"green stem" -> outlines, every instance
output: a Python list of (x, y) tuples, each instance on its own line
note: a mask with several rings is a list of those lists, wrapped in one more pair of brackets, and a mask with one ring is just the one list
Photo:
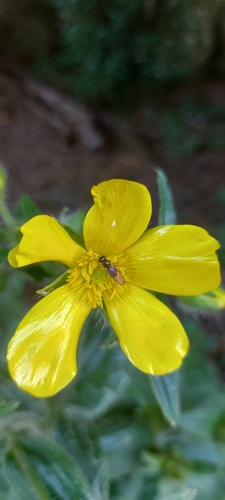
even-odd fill
[(3, 199), (0, 198), (0, 216), (2, 219), (5, 225), (9, 228), (15, 225), (14, 219), (5, 203)]

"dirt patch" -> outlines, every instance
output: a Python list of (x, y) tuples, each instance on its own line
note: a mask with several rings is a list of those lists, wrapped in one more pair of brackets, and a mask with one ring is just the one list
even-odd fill
[[(58, 127), (49, 117), (50, 110), (23, 89), (19, 80), (3, 73), (0, 77), (0, 160), (9, 173), (8, 197), (10, 204), (14, 204), (22, 193), (28, 193), (44, 212), (56, 214), (63, 205), (73, 209), (89, 206), (91, 202), (90, 187), (105, 179), (116, 178), (125, 178), (142, 182), (147, 185), (152, 194), (154, 206), (157, 206), (157, 189), (154, 169), (158, 166), (164, 169), (172, 186), (179, 215), (179, 221), (199, 224), (209, 228), (222, 221), (221, 207), (216, 198), (216, 193), (225, 183), (225, 151), (213, 152), (199, 152), (172, 160), (166, 157), (165, 145), (159, 131), (158, 124), (148, 120), (142, 111), (135, 112), (129, 119), (121, 118), (105, 111), (92, 112), (93, 126), (103, 138), (103, 146), (93, 151), (84, 146), (76, 129), (72, 124), (67, 123), (65, 127)], [(209, 98), (214, 99), (212, 89)], [(166, 108), (168, 101), (163, 103)], [(215, 97), (218, 101), (218, 92)]]

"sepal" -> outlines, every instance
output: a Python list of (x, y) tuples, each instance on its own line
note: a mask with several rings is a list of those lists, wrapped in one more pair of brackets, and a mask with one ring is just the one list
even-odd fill
[(225, 308), (225, 290), (221, 287), (219, 287), (214, 290), (205, 293), (200, 295), (184, 297), (178, 297), (178, 303), (185, 311), (185, 307), (186, 308), (191, 311), (192, 310), (196, 312), (220, 310)]
[(65, 273), (64, 273), (55, 280), (45, 287), (35, 292), (39, 295), (45, 296), (65, 284), (67, 280), (69, 273), (67, 270)]

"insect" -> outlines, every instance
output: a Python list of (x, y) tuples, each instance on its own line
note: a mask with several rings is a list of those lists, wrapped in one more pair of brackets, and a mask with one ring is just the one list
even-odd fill
[(99, 261), (106, 270), (107, 268), (108, 273), (113, 279), (115, 282), (121, 285), (123, 285), (125, 284), (125, 280), (114, 265), (108, 260), (107, 260), (105, 256), (99, 256)]

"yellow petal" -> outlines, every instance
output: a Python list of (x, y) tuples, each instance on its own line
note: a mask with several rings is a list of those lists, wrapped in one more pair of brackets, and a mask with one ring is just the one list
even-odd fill
[(93, 251), (100, 255), (110, 256), (118, 254), (137, 240), (147, 227), (151, 216), (151, 200), (149, 192), (145, 186), (136, 182), (118, 179), (115, 179), (103, 182), (92, 188), (91, 192), (94, 198), (94, 204), (88, 212), (84, 222), (84, 238), (87, 249), (92, 248)]
[(17, 261), (17, 255), (19, 251), (19, 245), (15, 247), (9, 251), (8, 256), (8, 260), (11, 266), (15, 268), (19, 267)]
[(196, 226), (184, 225), (176, 225), (172, 226), (162, 226), (146, 231), (140, 239), (131, 247), (125, 251), (123, 255), (126, 260), (126, 274), (134, 285), (163, 293), (178, 295), (197, 295), (218, 287), (220, 280), (220, 273), (218, 260), (215, 252), (219, 247), (219, 243), (213, 238), (203, 229)]
[(176, 369), (181, 365), (182, 361), (188, 350), (189, 343), (185, 332), (181, 324), (175, 315), (161, 302), (151, 294), (145, 290), (131, 285), (125, 285), (123, 292), (119, 296), (115, 295), (111, 300), (105, 297), (105, 302), (109, 319), (119, 339), (121, 347), (128, 358), (135, 366), (144, 372), (156, 375), (160, 375), (168, 373)]
[(76, 351), (80, 333), (82, 326), (90, 311), (90, 306), (82, 300), (81, 296), (76, 294), (70, 289), (69, 285), (64, 285), (44, 298), (31, 309), (19, 325), (15, 334), (9, 343), (7, 357), (10, 372), (12, 377), (20, 388), (38, 397), (47, 397), (55, 394), (71, 381), (77, 372), (76, 357)]
[(63, 263), (69, 267), (73, 267), (75, 260), (79, 258), (84, 252), (82, 248), (74, 242), (57, 220), (52, 217), (45, 215), (39, 215), (26, 222), (20, 229), (23, 235), (19, 245), (11, 250), (8, 255), (9, 264), (14, 267), (19, 267), (28, 265), (34, 263), (48, 261), (58, 261)]

